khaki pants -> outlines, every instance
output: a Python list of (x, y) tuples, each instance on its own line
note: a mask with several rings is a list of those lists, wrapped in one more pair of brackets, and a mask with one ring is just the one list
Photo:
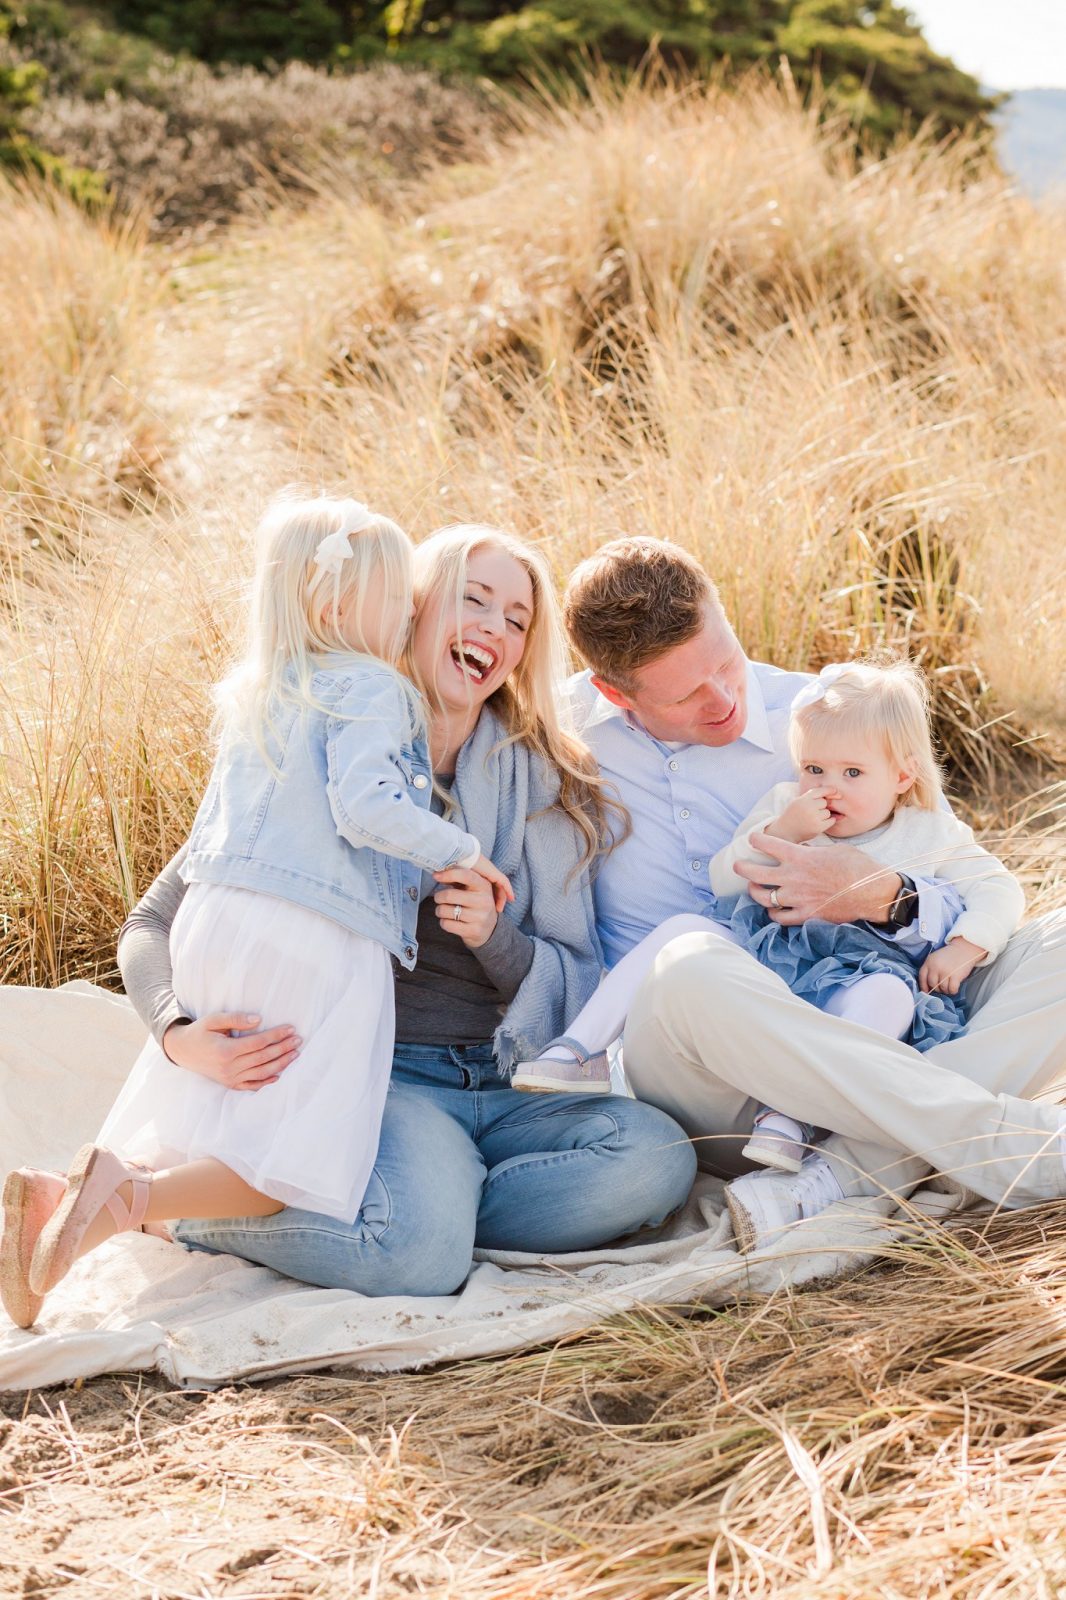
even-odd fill
[(635, 1094), (673, 1114), (694, 1140), (701, 1166), (729, 1177), (750, 1167), (738, 1154), (761, 1102), (833, 1132), (822, 1147), (846, 1195), (906, 1195), (932, 1167), (1010, 1209), (1066, 1194), (1066, 1175), (1058, 1138), (1066, 1113), (1051, 1101), (1033, 1102), (1038, 1091), (1053, 1092), (1056, 1072), (1066, 1068), (1066, 909), (1024, 926), (996, 961), (969, 980), (973, 1011), (969, 1032), (924, 1054), (854, 1023), (830, 1017), (791, 993), (781, 979), (713, 931), (686, 934), (663, 949), (631, 1006), (624, 1036), (624, 1065)]

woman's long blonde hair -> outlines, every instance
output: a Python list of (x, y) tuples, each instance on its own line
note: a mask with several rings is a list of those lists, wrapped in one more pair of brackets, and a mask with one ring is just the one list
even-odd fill
[[(560, 783), (558, 806), (572, 819), (584, 840), (583, 867), (628, 832), (629, 818), (621, 804), (606, 795), (595, 761), (586, 746), (560, 723), (556, 694), (570, 667), (548, 563), (535, 547), (490, 525), (462, 524), (440, 529), (415, 549), (415, 628), (428, 595), (442, 595), (441, 640), (453, 625), (460, 633), (468, 562), (475, 551), (486, 546), (502, 551), (520, 564), (529, 576), (533, 594), (533, 612), (526, 634), (522, 658), (507, 680), (487, 700), (507, 731), (507, 742), (521, 742), (558, 771)], [(442, 709), (433, 684), (422, 681), (412, 659), (406, 668), (433, 714)]]
[[(272, 500), (254, 535), (256, 551), (244, 650), (238, 662), (216, 690), (219, 727), (250, 736), (273, 769), (277, 762), (269, 747), (278, 714), (286, 703), (314, 705), (311, 687), (317, 659), (326, 654), (370, 655), (397, 670), (406, 641), (413, 588), (413, 548), (407, 534), (389, 518), (370, 513), (356, 500), (323, 496), (309, 497), (290, 490)], [(380, 574), (386, 593), (397, 598), (397, 624), (375, 653), (365, 648), (364, 607), (369, 581)], [(314, 561), (322, 540), (350, 529), (349, 555), (332, 570)], [(339, 618), (343, 607), (350, 637), (342, 633)]]
[(817, 728), (845, 731), (882, 745), (892, 763), (913, 776), (913, 784), (897, 798), (896, 806), (907, 805), (934, 811), (940, 808), (943, 798), (941, 776), (933, 749), (929, 715), (930, 699), (927, 683), (917, 666), (905, 659), (848, 663), (842, 670), (834, 668), (821, 697), (802, 705), (792, 715), (789, 738), (793, 759), (799, 767), (804, 734)]

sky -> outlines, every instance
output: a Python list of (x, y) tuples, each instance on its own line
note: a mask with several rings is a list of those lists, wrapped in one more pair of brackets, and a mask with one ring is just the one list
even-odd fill
[(1066, 87), (1066, 0), (904, 0), (908, 10), (917, 18), (933, 48), (946, 55), (988, 87), (1004, 90), (1037, 87)]

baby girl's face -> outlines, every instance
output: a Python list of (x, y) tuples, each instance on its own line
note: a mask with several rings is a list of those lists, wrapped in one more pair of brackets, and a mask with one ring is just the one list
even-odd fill
[(802, 740), (799, 776), (800, 793), (817, 789), (826, 793), (827, 807), (835, 819), (826, 831), (829, 837), (846, 839), (873, 829), (888, 821), (893, 814), (899, 796), (913, 785), (913, 777), (893, 763), (882, 745), (842, 731), (813, 729)]

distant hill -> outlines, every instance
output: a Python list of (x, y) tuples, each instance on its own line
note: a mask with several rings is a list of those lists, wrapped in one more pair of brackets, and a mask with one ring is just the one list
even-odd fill
[(1060, 187), (1066, 194), (1066, 89), (1033, 89), (1014, 91), (994, 119), (1000, 126), (1000, 152), (1004, 165), (1031, 195), (1039, 195)]

